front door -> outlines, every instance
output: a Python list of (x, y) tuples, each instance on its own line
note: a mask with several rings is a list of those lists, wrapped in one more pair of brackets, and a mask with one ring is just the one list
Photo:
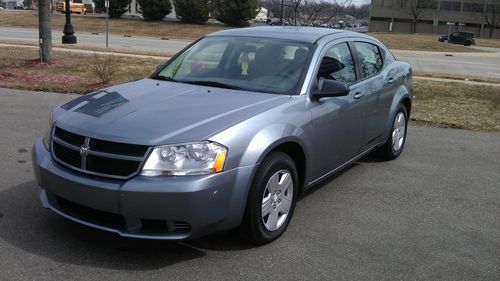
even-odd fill
[(365, 127), (364, 106), (364, 100), (360, 91), (355, 83), (357, 79), (354, 61), (351, 50), (347, 42), (343, 42), (326, 46), (322, 54), (322, 62), (316, 76), (316, 88), (320, 87), (321, 83), (323, 79), (332, 79), (344, 82), (350, 86), (350, 92), (348, 96), (323, 98), (318, 101), (311, 101), (310, 106), (313, 122), (313, 154), (311, 174), (313, 180), (319, 178), (340, 166), (358, 154), (363, 141)]

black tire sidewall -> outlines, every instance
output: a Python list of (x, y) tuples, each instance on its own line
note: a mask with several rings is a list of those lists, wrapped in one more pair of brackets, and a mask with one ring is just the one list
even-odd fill
[[(275, 240), (283, 234), (291, 220), (297, 199), (298, 189), (298, 180), (296, 168), (294, 162), (287, 154), (280, 152), (275, 152), (268, 156), (264, 160), (260, 165), (254, 177), (249, 194), (245, 217), (246, 231), (250, 232), (251, 236), (251, 240), (258, 244), (263, 244), (271, 242)], [(293, 198), (289, 213), (284, 224), (280, 228), (275, 231), (271, 231), (267, 230), (262, 220), (262, 215), (261, 211), (262, 203), (262, 197), (268, 181), (273, 174), (282, 169), (288, 170), (292, 176), (293, 186)]]

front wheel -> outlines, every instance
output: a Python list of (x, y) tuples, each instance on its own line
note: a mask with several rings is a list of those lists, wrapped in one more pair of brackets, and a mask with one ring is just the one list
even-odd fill
[(388, 160), (392, 160), (398, 157), (401, 153), (404, 147), (406, 139), (407, 127), (407, 119), (408, 117), (406, 109), (404, 105), (400, 104), (397, 112), (393, 121), (390, 135), (388, 139), (384, 145), (378, 149), (379, 155), (383, 158)]
[(256, 244), (261, 245), (274, 241), (284, 233), (292, 217), (298, 192), (298, 183), (296, 167), (293, 161), (287, 154), (280, 152), (275, 152), (264, 159), (257, 171), (253, 180), (249, 194), (244, 218), (240, 229), (243, 235)]

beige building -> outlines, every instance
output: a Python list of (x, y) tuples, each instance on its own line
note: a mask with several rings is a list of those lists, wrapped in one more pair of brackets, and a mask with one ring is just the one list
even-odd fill
[[(421, 0), (426, 5), (424, 9), (417, 9), (421, 12), (415, 27), (416, 33), (423, 33), (446, 34), (450, 31), (456, 31), (456, 30), (473, 32), (480, 37), (489, 37), (490, 30), (483, 13), (490, 7), (485, 3), (498, 3), (500, 0)], [(369, 30), (375, 32), (412, 32), (413, 23), (412, 8), (411, 9), (413, 0), (372, 0), (370, 10), (370, 21)], [(493, 33), (493, 38), (500, 38), (500, 19)]]

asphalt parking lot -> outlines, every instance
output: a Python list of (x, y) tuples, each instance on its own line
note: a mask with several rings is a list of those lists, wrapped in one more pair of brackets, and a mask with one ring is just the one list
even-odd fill
[(500, 134), (410, 126), (407, 145), (401, 157), (391, 162), (381, 162), (371, 156), (366, 157), (304, 195), (297, 205), (295, 215), (285, 235), (274, 243), (261, 247), (254, 247), (237, 238), (230, 232), (182, 243), (127, 239), (70, 222), (42, 208), (37, 197), (37, 187), (33, 179), (29, 149), (37, 136), (41, 136), (47, 127), (49, 109), (73, 96), (0, 89), (0, 253), (0, 280), (500, 280)]

